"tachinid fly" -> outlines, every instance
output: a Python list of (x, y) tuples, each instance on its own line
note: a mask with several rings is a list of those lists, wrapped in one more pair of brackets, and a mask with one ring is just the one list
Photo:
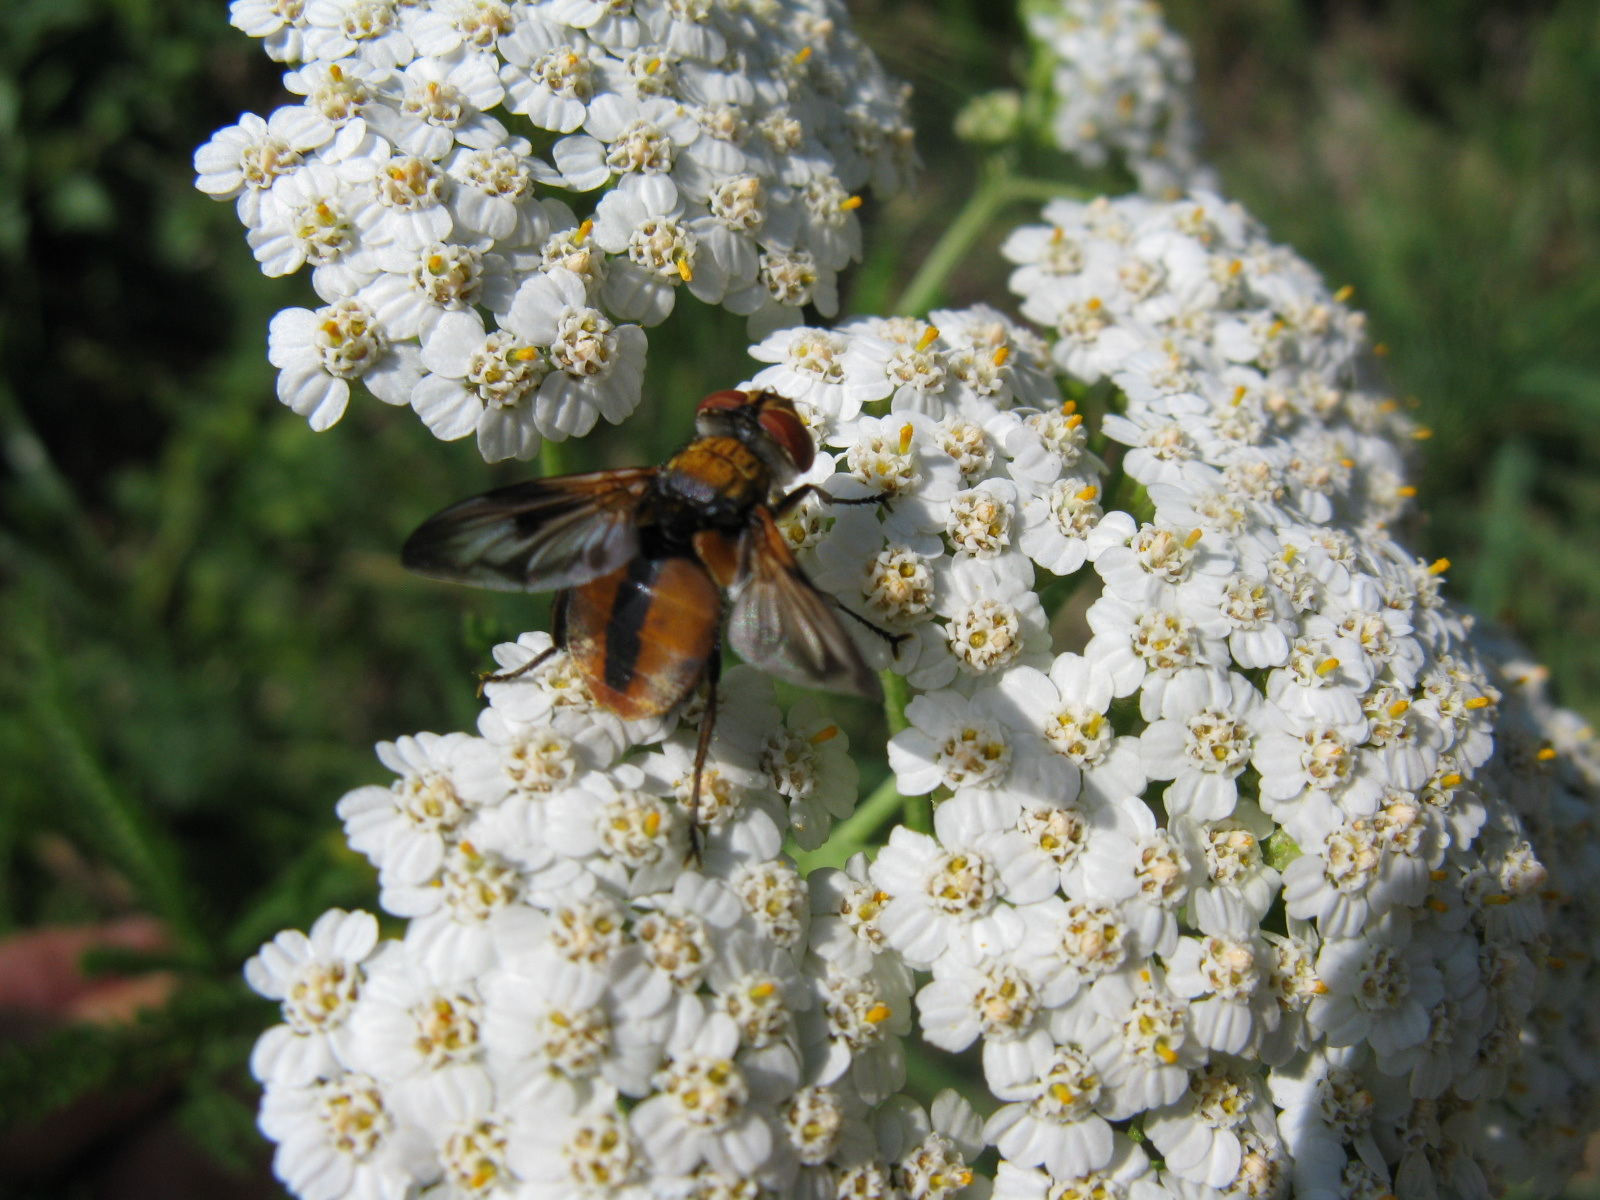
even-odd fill
[(775, 676), (797, 684), (879, 699), (879, 682), (840, 621), (841, 610), (807, 580), (775, 522), (812, 492), (825, 496), (814, 484), (783, 490), (813, 463), (814, 446), (791, 401), (772, 392), (727, 390), (709, 394), (696, 409), (696, 438), (660, 467), (611, 470), (522, 482), (458, 503), (430, 518), (410, 536), (402, 551), (402, 565), (425, 576), (504, 590), (556, 591), (552, 650), (514, 672), (486, 678), (500, 681), (527, 672), (558, 648), (567, 651), (598, 703), (625, 720), (663, 714), (688, 697), (703, 679), (708, 682), (708, 714), (701, 724), (689, 814), (694, 839), (701, 777), (713, 729), (723, 632), (742, 659)]

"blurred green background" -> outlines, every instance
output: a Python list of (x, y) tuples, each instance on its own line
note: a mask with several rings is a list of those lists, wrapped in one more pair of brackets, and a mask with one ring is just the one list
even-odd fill
[[(170, 953), (100, 960), (101, 969), (173, 968), (182, 982), (166, 1011), (127, 1026), (55, 1028), (0, 1019), (0, 1196), (269, 1195), (242, 1057), (270, 1011), (235, 982), (241, 959), (282, 926), (306, 924), (328, 905), (372, 904), (372, 875), (338, 837), (332, 804), (347, 787), (381, 778), (370, 744), (408, 731), (469, 728), (477, 708), (471, 679), (494, 642), (544, 622), (540, 602), (443, 588), (402, 574), (395, 549), (415, 522), (445, 503), (528, 470), (484, 467), (470, 443), (440, 444), (411, 416), (360, 397), (336, 429), (319, 436), (275, 402), (263, 347), (269, 314), (312, 297), (306, 281), (262, 278), (231, 209), (192, 190), (189, 155), (215, 128), (283, 101), (273, 63), (226, 23), (225, 0), (0, 0), (0, 940), (40, 926), (151, 912), (174, 932)], [(1422, 515), (1407, 535), (1420, 554), (1451, 557), (1450, 593), (1518, 633), (1553, 671), (1560, 699), (1594, 717), (1600, 703), (1600, 2), (1172, 0), (1170, 18), (1194, 43), (1209, 150), (1228, 189), (1367, 309), (1393, 388), (1431, 429), (1419, 475)], [(914, 82), (925, 174), (914, 194), (868, 208), (868, 258), (846, 289), (854, 311), (884, 310), (970, 188), (976, 162), (948, 133), (954, 112), (974, 93), (1018, 82), (1027, 54), (1011, 6), (987, 0), (860, 0), (856, 21), (893, 72)], [(573, 448), (574, 466), (653, 461), (683, 437), (694, 399), (749, 374), (741, 320), (686, 302), (652, 343), (646, 406), (632, 423)], [(1029, 210), (1015, 207), (951, 280), (951, 300), (1007, 302), (996, 244)], [(851, 725), (867, 760), (883, 729), (861, 711)]]

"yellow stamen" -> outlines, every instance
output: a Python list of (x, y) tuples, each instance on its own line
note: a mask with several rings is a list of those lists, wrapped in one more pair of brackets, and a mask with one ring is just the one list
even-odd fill
[(1356, 465), (1354, 460), (1345, 456), (1339, 460), (1341, 466), (1347, 469), (1353, 469)]
[(1461, 774), (1452, 772), (1441, 777), (1440, 782), (1441, 786), (1448, 788), (1454, 788), (1460, 786), (1464, 780)]
[(1448, 878), (1448, 871), (1441, 869), (1437, 869), (1429, 872), (1430, 879), (1435, 882), (1442, 882)]
[(1329, 657), (1316, 666), (1315, 673), (1321, 676), (1326, 676), (1339, 668), (1340, 664), (1340, 660), (1333, 657)]
[(866, 1021), (874, 1025), (882, 1023), (890, 1018), (892, 1011), (888, 1005), (883, 1003), (878, 1003), (868, 1010), (865, 1016)]
[(1401, 497), (1406, 498), (1414, 498), (1418, 493), (1418, 489), (1410, 485), (1405, 485), (1396, 489), (1396, 494)]
[(484, 1162), (476, 1168), (470, 1177), (469, 1184), (474, 1190), (481, 1189), (498, 1174), (497, 1168), (491, 1162)]
[(659, 71), (662, 61), (659, 57), (652, 58), (645, 63), (645, 70), (647, 74), (654, 74)]
[(1557, 751), (1552, 747), (1547, 746), (1540, 749), (1536, 756), (1539, 762), (1549, 762), (1557, 757)]
[(777, 992), (776, 985), (770, 981), (763, 981), (750, 988), (749, 992), (750, 998), (759, 1000), (768, 998)]
[(661, 823), (661, 813), (653, 810), (646, 814), (644, 821), (644, 827), (647, 837), (654, 838), (659, 831)]
[(1355, 291), (1354, 286), (1349, 283), (1340, 287), (1334, 294), (1333, 299), (1338, 303), (1345, 303), (1353, 296)]
[(914, 432), (914, 426), (907, 422), (900, 431), (899, 452), (902, 456), (908, 454), (912, 444)]
[(1061, 227), (1057, 226), (1053, 230), (1050, 240), (1052, 244), (1059, 244), (1065, 236), (1064, 231)]
[(1380, 357), (1385, 357), (1389, 353), (1389, 349), (1386, 343), (1380, 342), (1373, 346), (1373, 355)]
[(1069, 399), (1063, 402), (1061, 410), (1064, 415), (1070, 415), (1076, 412), (1076, 401)]
[(1012, 350), (1007, 346), (1001, 346), (995, 352), (992, 359), (993, 365), (998, 368), (1004, 366), (1010, 356)]
[(1441, 557), (1428, 566), (1427, 571), (1430, 575), (1436, 576), (1449, 570), (1452, 562), (1447, 558)]
[(813, 56), (813, 48), (810, 46), (806, 46), (794, 55), (793, 61), (795, 65), (803, 65)]
[(517, 348), (510, 356), (513, 360), (520, 362), (526, 362), (536, 360), (539, 356), (540, 352), (537, 347), (526, 346)]
[(830, 725), (813, 735), (809, 740), (810, 744), (819, 745), (832, 739), (840, 733), (838, 725)]
[(1089, 299), (1086, 303), (1087, 310), (1091, 312), (1097, 312), (1103, 305), (1102, 300), (1096, 296)]
[(675, 264), (682, 280), (689, 283), (693, 278), (693, 274), (686, 255), (680, 254), (677, 258)]
[(1076, 498), (1081, 501), (1093, 501), (1099, 493), (1099, 489), (1094, 485), (1089, 485), (1076, 494)]
[(586, 219), (580, 224), (573, 240), (575, 246), (582, 246), (589, 236), (592, 231), (594, 223), (592, 219)]
[(1285, 548), (1284, 555), (1284, 560), (1285, 564), (1292, 564), (1298, 553), (1297, 547), (1290, 545)]
[(1391, 717), (1397, 719), (1405, 713), (1410, 707), (1410, 701), (1402, 699), (1396, 702), (1388, 708), (1388, 712)]
[(1546, 965), (1553, 970), (1561, 970), (1565, 968), (1566, 964), (1565, 960), (1549, 955), (1546, 959)]
[(1203, 535), (1203, 531), (1199, 528), (1194, 528), (1184, 541), (1184, 545), (1186, 549), (1192, 549), (1201, 539)]
[(841, 201), (839, 207), (845, 211), (852, 211), (861, 207), (863, 200), (861, 196), (857, 195), (852, 195)]
[(1069, 429), (1075, 429), (1082, 425), (1083, 419), (1081, 414), (1074, 413), (1068, 416), (1065, 423)]
[(1429, 439), (1433, 436), (1433, 432), (1430, 427), (1422, 426), (1414, 430), (1411, 435), (1413, 439), (1421, 441)]
[(1239, 406), (1248, 393), (1248, 389), (1243, 385), (1238, 385), (1235, 389), (1231, 402), (1232, 406)]
[(1446, 914), (1449, 910), (1449, 906), (1443, 901), (1437, 898), (1431, 898), (1426, 902), (1426, 906), (1437, 914)]
[(1327, 994), (1329, 990), (1326, 985), (1321, 980), (1317, 980), (1311, 985), (1309, 989), (1313, 994), (1320, 995)]
[(1156, 1052), (1163, 1062), (1169, 1065), (1175, 1064), (1178, 1060), (1178, 1054), (1170, 1048), (1163, 1044), (1156, 1047)]
[(1470, 710), (1479, 710), (1489, 706), (1491, 702), (1489, 698), (1485, 696), (1478, 696), (1468, 699), (1465, 703), (1465, 707)]
[(930, 325), (921, 336), (916, 344), (915, 348), (918, 352), (925, 351), (940, 335), (940, 330), (935, 326)]
[(329, 67), (330, 78), (335, 82), (342, 82), (344, 77), (342, 69), (337, 63)]
[(1484, 897), (1484, 903), (1488, 905), (1501, 906), (1512, 902), (1512, 897), (1503, 893), (1498, 893)]

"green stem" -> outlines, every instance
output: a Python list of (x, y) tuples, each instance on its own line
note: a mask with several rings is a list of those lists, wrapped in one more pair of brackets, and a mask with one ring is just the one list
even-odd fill
[(897, 780), (892, 771), (869, 797), (860, 802), (852, 815), (834, 828), (827, 841), (814, 851), (797, 853), (795, 857), (803, 874), (821, 867), (842, 868), (853, 855), (865, 849), (873, 835), (900, 811), (903, 801), (897, 790)]
[(1027, 200), (1045, 200), (1062, 196), (1081, 196), (1082, 190), (1067, 185), (1011, 175), (1003, 166), (991, 164), (980, 184), (934, 246), (896, 304), (894, 310), (897, 315), (920, 316), (933, 307), (949, 277), (960, 264), (978, 238), (1007, 204)]
[(541, 477), (548, 478), (568, 474), (566, 444), (545, 439), (540, 446), (540, 467)]
[(906, 827), (916, 832), (929, 834), (933, 833), (933, 805), (929, 795), (905, 796), (902, 822)]
[(879, 785), (872, 794), (859, 804), (851, 816), (837, 826), (830, 841), (854, 843), (858, 848), (865, 845), (884, 823), (891, 819), (900, 804), (896, 778), (892, 772)]
[[(890, 738), (910, 726), (905, 712), (910, 699), (909, 687), (904, 676), (886, 669), (880, 675), (884, 696), (884, 710)], [(924, 833), (932, 831), (932, 811), (930, 797), (924, 796), (905, 796), (902, 821), (908, 828)]]
[(910, 698), (908, 685), (904, 676), (887, 669), (879, 673), (884, 699), (883, 703), (889, 738), (909, 727), (905, 712)]

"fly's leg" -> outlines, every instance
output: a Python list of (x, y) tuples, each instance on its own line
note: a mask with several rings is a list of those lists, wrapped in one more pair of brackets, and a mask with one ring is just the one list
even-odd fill
[(707, 662), (707, 697), (705, 713), (701, 721), (694, 762), (692, 788), (689, 809), (689, 861), (696, 866), (700, 865), (702, 853), (699, 820), (699, 806), (704, 766), (708, 756), (716, 719), (718, 703), (718, 684), (721, 666), (720, 635), (718, 643)]
[(816, 484), (804, 484), (784, 496), (771, 510), (774, 517), (779, 518), (789, 513), (808, 496), (815, 495), (829, 504), (842, 505), (879, 505), (888, 503), (892, 498), (888, 493), (879, 493), (868, 497), (847, 498), (835, 496)]
[(477, 695), (481, 699), (486, 686), (491, 683), (509, 682), (532, 672), (559, 651), (565, 649), (565, 621), (568, 592), (562, 591), (557, 594), (553, 609), (553, 644), (521, 666), (510, 671), (481, 673), (478, 678)]
[(485, 688), (490, 683), (510, 682), (536, 669), (555, 654), (560, 647), (552, 645), (521, 666), (512, 670), (500, 672), (485, 672), (479, 674), (477, 693), (481, 699)]
[(897, 660), (901, 644), (911, 639), (912, 635), (908, 633), (895, 633), (881, 627), (864, 617), (841, 604), (835, 604), (838, 609), (889, 643), (894, 656)]

